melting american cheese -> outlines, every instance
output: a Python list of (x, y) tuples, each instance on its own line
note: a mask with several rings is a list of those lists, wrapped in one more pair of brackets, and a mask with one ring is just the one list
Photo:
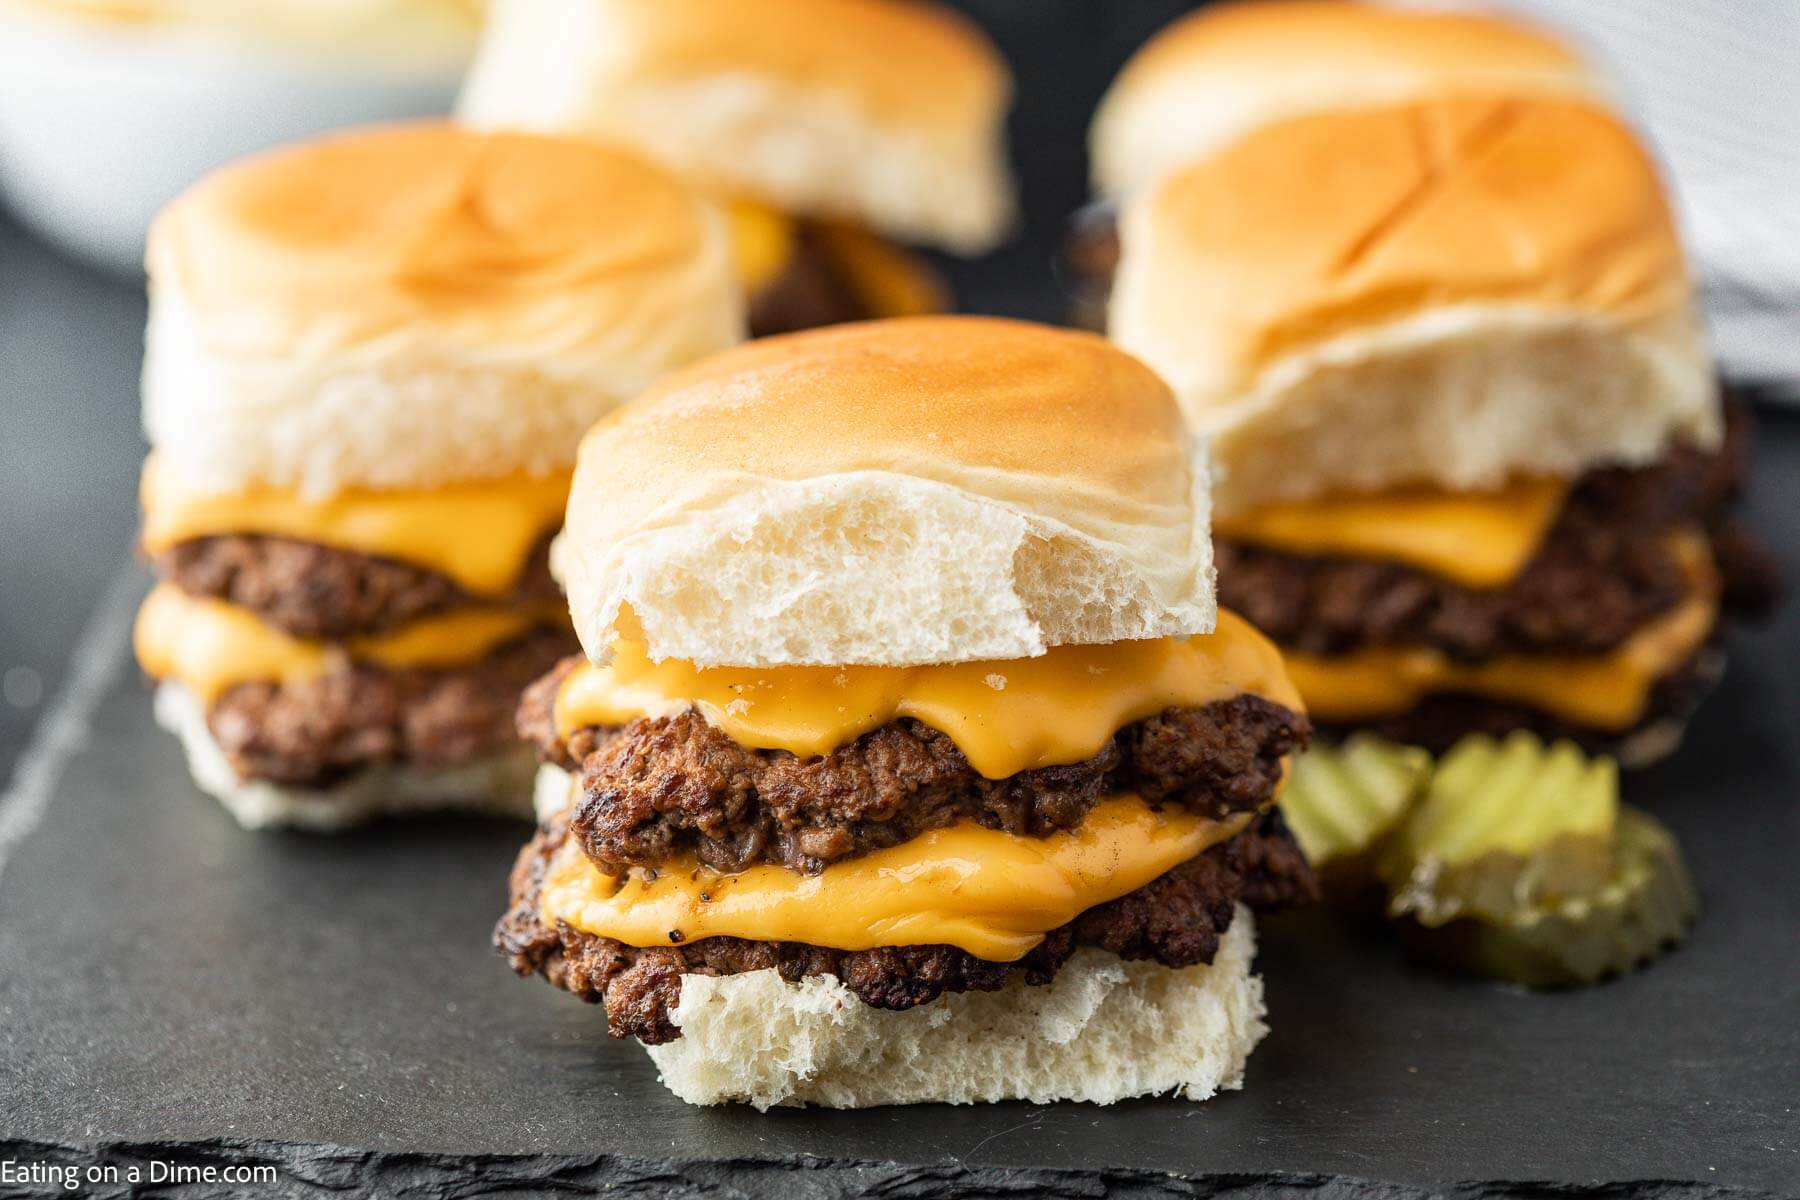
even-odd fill
[(1718, 584), (1704, 537), (1684, 532), (1669, 542), (1689, 582), (1687, 595), (1675, 608), (1649, 623), (1612, 651), (1597, 655), (1504, 655), (1476, 663), (1458, 662), (1433, 649), (1373, 647), (1334, 657), (1288, 652), (1286, 664), (1313, 717), (1327, 721), (1352, 722), (1397, 714), (1412, 708), (1428, 695), (1454, 691), (1522, 704), (1590, 728), (1622, 732), (1641, 721), (1656, 682), (1691, 657), (1707, 641), (1717, 620)]
[(642, 947), (665, 946), (722, 935), (761, 941), (797, 941), (844, 950), (915, 944), (951, 944), (987, 961), (1015, 961), (1083, 911), (1131, 892), (1246, 827), (1250, 813), (1215, 822), (1181, 808), (1152, 809), (1134, 794), (1103, 798), (1076, 829), (1035, 840), (966, 823), (928, 832), (898, 846), (831, 864), (813, 877), (768, 864), (725, 876), (690, 861), (657, 869), (653, 876), (636, 867), (621, 878), (603, 873), (582, 854), (577, 839), (566, 841), (548, 867), (540, 895), (541, 915), (552, 929), (559, 920), (587, 933)]
[(499, 597), (514, 588), (534, 548), (561, 523), (571, 480), (567, 471), (546, 476), (518, 475), (498, 480), (453, 484), (429, 489), (382, 491), (354, 488), (318, 502), (272, 488), (225, 494), (198, 492), (184, 485), (176, 472), (153, 453), (145, 463), (141, 483), (144, 550), (153, 555), (181, 541), (222, 534), (262, 534), (292, 538), (412, 563), (442, 573), (473, 594)]
[(1214, 519), (1215, 531), (1221, 536), (1291, 554), (1390, 560), (1429, 571), (1467, 587), (1496, 588), (1512, 580), (1534, 556), (1560, 512), (1569, 489), (1568, 481), (1547, 478), (1521, 480), (1497, 491), (1481, 492), (1411, 489), (1366, 496), (1342, 496), (1267, 506), (1242, 514)]
[[(943, 312), (950, 304), (940, 278), (922, 259), (857, 225), (843, 222), (809, 222), (807, 227), (833, 268), (865, 310), (875, 317), (896, 317)], [(764, 204), (740, 198), (725, 203), (737, 275), (746, 292), (754, 294), (774, 284), (791, 264), (800, 244), (799, 224), (791, 217)]]
[(742, 746), (786, 750), (803, 757), (822, 755), (900, 717), (912, 717), (952, 738), (978, 772), (989, 778), (1006, 778), (1023, 770), (1090, 759), (1121, 727), (1172, 707), (1195, 707), (1250, 692), (1299, 712), (1300, 702), (1274, 646), (1235, 614), (1221, 611), (1215, 633), (1197, 637), (1055, 647), (1037, 658), (899, 668), (863, 667), (697, 668), (681, 660), (650, 661), (640, 643), (621, 641), (607, 667), (582, 664), (565, 680), (556, 700), (556, 720), (564, 734), (583, 727), (618, 725), (644, 715), (660, 715), (690, 707)]
[(796, 249), (797, 235), (794, 222), (784, 214), (768, 206), (744, 199), (726, 201), (725, 210), (738, 278), (747, 292), (753, 293), (773, 283), (788, 266)]
[(497, 609), (467, 608), (416, 620), (392, 631), (336, 643), (295, 638), (261, 621), (252, 612), (216, 599), (190, 596), (174, 584), (164, 583), (153, 589), (140, 609), (134, 631), (134, 648), (145, 673), (155, 679), (179, 682), (207, 706), (234, 685), (252, 682), (294, 683), (313, 678), (357, 660), (391, 667), (447, 667), (473, 662), (543, 620), (546, 614)]

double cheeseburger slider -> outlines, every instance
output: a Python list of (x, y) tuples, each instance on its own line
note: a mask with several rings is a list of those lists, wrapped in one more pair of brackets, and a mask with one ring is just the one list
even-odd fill
[(604, 1005), (611, 1034), (644, 1042), (673, 1092), (690, 1102), (813, 1103), (841, 1107), (924, 1101), (1115, 1099), (1174, 1090), (1197, 1099), (1239, 1084), (1246, 1056), (1264, 1031), (1250, 912), (1311, 898), (1312, 874), (1270, 804), (1309, 727), (1272, 645), (1213, 601), (1205, 476), (1164, 383), (1097, 337), (993, 319), (922, 318), (860, 324), (755, 342), (677, 374), (586, 437), (556, 560), (585, 652), (527, 691), (520, 726), (543, 754), (540, 831), (519, 857), (497, 943), (516, 967)]
[(1722, 594), (1748, 597), (1762, 589), (1754, 555), (1729, 515), (1744, 470), (1740, 422), (1727, 418), (1696, 319), (1693, 293), (1662, 186), (1642, 147), (1611, 113), (1576, 100), (1455, 99), (1313, 114), (1266, 126), (1163, 182), (1126, 209), (1110, 333), (1172, 383), (1192, 425), (1211, 440), (1220, 597), (1279, 642), (1313, 719), (1325, 726), (1371, 726), (1399, 740), (1439, 748), (1472, 730), (1536, 729), (1647, 761), (1673, 748), (1686, 712), (1714, 673)]
[(175, 201), (155, 222), (148, 251), (151, 305), (144, 379), (144, 421), (153, 450), (142, 473), (143, 546), (160, 580), (140, 610), (135, 648), (158, 687), (157, 715), (184, 742), (195, 777), (247, 825), (339, 826), (376, 813), (438, 805), (529, 812), (532, 759), (515, 739), (511, 717), (521, 689), (575, 647), (546, 549), (561, 520), (577, 445), (591, 423), (666, 371), (739, 341), (743, 324), (726, 231), (711, 207), (657, 167), (590, 144), (420, 124), (360, 131), (251, 158), (208, 177)]
[(899, 243), (929, 243), (965, 255), (996, 245), (1011, 222), (1013, 204), (1002, 134), (1012, 83), (1002, 58), (976, 26), (942, 6), (909, 0), (494, 0), (483, 43), (459, 106), (462, 118), (476, 125), (582, 136), (636, 148), (693, 181), (729, 209), (753, 335), (763, 335), (858, 319), (938, 312), (949, 308), (949, 293), (933, 268)]
[(1555, 36), (1513, 17), (1480, 11), (1333, 0), (1238, 0), (1204, 7), (1167, 26), (1133, 55), (1108, 91), (1091, 122), (1089, 145), (1095, 202), (1080, 214), (1071, 232), (1067, 260), (1078, 296), (1097, 325), (1118, 257), (1117, 207), (1182, 167), (1198, 162), (1260, 126), (1309, 113), (1433, 98), (1521, 96), (1602, 99), (1606, 88), (1591, 66)]

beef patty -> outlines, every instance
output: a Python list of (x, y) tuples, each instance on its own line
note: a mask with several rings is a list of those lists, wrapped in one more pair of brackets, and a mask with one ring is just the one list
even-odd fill
[(815, 874), (828, 863), (908, 841), (925, 831), (966, 820), (1021, 836), (1040, 837), (1077, 826), (1100, 797), (1129, 790), (1154, 803), (1173, 803), (1212, 817), (1252, 810), (1267, 803), (1281, 777), (1281, 759), (1303, 747), (1311, 728), (1304, 717), (1257, 696), (1241, 695), (1195, 709), (1171, 709), (1127, 726), (1085, 762), (1034, 769), (998, 781), (979, 775), (950, 737), (910, 717), (894, 720), (821, 757), (802, 758), (786, 751), (746, 749), (693, 711), (637, 720), (617, 729), (579, 729), (565, 742), (556, 733), (554, 697), (574, 659), (528, 689), (520, 705), (520, 733), (538, 745), (544, 758), (578, 775), (584, 793), (571, 824), (587, 855), (605, 870), (658, 865), (688, 851), (713, 870), (732, 873), (761, 862)]
[(1736, 612), (1751, 612), (1768, 604), (1777, 587), (1769, 560), (1729, 516), (1747, 469), (1748, 414), (1741, 402), (1727, 404), (1727, 436), (1717, 452), (1678, 446), (1655, 465), (1634, 469), (1612, 468), (1594, 471), (1577, 483), (1538, 553), (1515, 580), (1497, 589), (1471, 589), (1420, 569), (1389, 562), (1286, 554), (1222, 537), (1215, 539), (1219, 599), (1283, 645), (1316, 654), (1340, 654), (1368, 645), (1430, 646), (1462, 660), (1480, 660), (1507, 653), (1600, 653), (1618, 646), (1648, 622), (1673, 608), (1684, 595), (1684, 576), (1664, 541), (1672, 527), (1693, 525), (1709, 531), (1729, 603)]
[(605, 1004), (610, 1034), (659, 1045), (680, 1035), (669, 1014), (679, 1002), (682, 974), (726, 975), (774, 967), (790, 984), (810, 975), (833, 974), (866, 1004), (897, 1011), (928, 1003), (947, 992), (997, 990), (1016, 970), (1032, 985), (1047, 984), (1078, 946), (1095, 946), (1128, 959), (1150, 959), (1175, 968), (1210, 962), (1240, 900), (1261, 911), (1307, 903), (1317, 898), (1317, 880), (1276, 812), (1271, 811), (1238, 836), (1203, 853), (1126, 896), (1085, 911), (1015, 963), (992, 962), (947, 945), (918, 945), (845, 952), (796, 942), (758, 942), (720, 936), (677, 946), (640, 948), (579, 931), (560, 921), (553, 929), (540, 916), (539, 894), (546, 865), (571, 832), (560, 820), (543, 830), (522, 850), (511, 876), (511, 907), (495, 928), (494, 943), (521, 976), (535, 972), (587, 1001)]
[(365, 768), (388, 763), (440, 768), (497, 754), (518, 745), (512, 718), (521, 690), (576, 647), (573, 631), (546, 626), (535, 628), (470, 665), (441, 669), (390, 669), (357, 663), (299, 683), (243, 683), (225, 692), (208, 712), (207, 725), (239, 776), (295, 786), (325, 787)]
[[(255, 613), (260, 619), (297, 638), (334, 640), (381, 632), (413, 620), (480, 602), (448, 577), (427, 567), (296, 539), (256, 534), (234, 534), (198, 538), (176, 544), (154, 557), (156, 572), (191, 594), (217, 598)], [(535, 549), (511, 595), (501, 602), (522, 605), (554, 602), (561, 595), (548, 569), (548, 537)]]
[[(1570, 740), (1590, 753), (1618, 756), (1625, 767), (1643, 766), (1668, 754), (1678, 741), (1681, 727), (1717, 679), (1721, 663), (1719, 649), (1708, 647), (1654, 683), (1644, 713), (1630, 729), (1614, 732), (1596, 730), (1526, 706), (1489, 697), (1459, 693), (1431, 694), (1403, 714), (1344, 726), (1326, 725), (1323, 732), (1338, 738), (1360, 728), (1399, 743), (1420, 746), (1436, 754), (1444, 753), (1466, 734), (1482, 733), (1497, 737), (1522, 728), (1548, 741)], [(1641, 741), (1640, 737), (1656, 729), (1668, 732), (1667, 740)]]
[(804, 222), (797, 224), (795, 250), (780, 274), (749, 298), (748, 324), (751, 337), (761, 337), (870, 318), (875, 315), (867, 309), (852, 285), (829, 255), (817, 231)]

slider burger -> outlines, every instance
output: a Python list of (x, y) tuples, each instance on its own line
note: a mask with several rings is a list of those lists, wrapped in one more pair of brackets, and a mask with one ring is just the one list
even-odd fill
[(943, 311), (949, 307), (948, 291), (931, 266), (896, 243), (929, 243), (966, 255), (992, 248), (1011, 223), (1012, 197), (1002, 138), (1011, 78), (997, 51), (974, 24), (939, 5), (900, 0), (496, 0), (459, 111), (472, 124), (588, 137), (636, 148), (696, 182), (727, 207), (735, 234), (739, 275), (749, 297), (750, 331), (757, 336), (852, 320)]
[(158, 717), (184, 741), (195, 777), (244, 823), (334, 827), (383, 811), (443, 805), (528, 812), (532, 763), (511, 725), (520, 689), (576, 645), (546, 560), (548, 540), (560, 524), (578, 439), (593, 421), (667, 371), (739, 340), (742, 320), (726, 232), (711, 208), (655, 166), (587, 143), (515, 135), (479, 136), (436, 123), (360, 131), (251, 158), (202, 180), (161, 214), (149, 239), (150, 307), (143, 410), (152, 451), (142, 475), (143, 545), (160, 579), (139, 613), (136, 653), (158, 687)]
[(612, 1035), (644, 1042), (670, 1088), (689, 1102), (872, 1104), (1012, 1098), (1110, 1100), (1174, 1090), (1196, 1099), (1239, 1084), (1245, 1057), (1264, 1031), (1250, 913), (1311, 898), (1312, 874), (1270, 804), (1309, 728), (1272, 645), (1212, 599), (1205, 476), (1165, 384), (1095, 336), (986, 318), (920, 318), (853, 325), (752, 343), (676, 375), (594, 429), (584, 441), (557, 563), (587, 657), (568, 660), (525, 694), (520, 726), (543, 754), (541, 830), (519, 859), (496, 942), (516, 966), (604, 1006)]
[(1693, 292), (1662, 187), (1643, 148), (1612, 114), (1578, 101), (1456, 99), (1314, 114), (1267, 126), (1167, 179), (1128, 208), (1110, 333), (1172, 383), (1192, 425), (1211, 440), (1220, 597), (1279, 642), (1312, 718), (1325, 726), (1370, 726), (1399, 740), (1439, 748), (1472, 730), (1534, 729), (1648, 761), (1673, 747), (1687, 710), (1714, 672), (1721, 594), (1748, 595), (1760, 581), (1729, 512), (1743, 471), (1741, 430), (1726, 417), (1696, 319)]
[(1464, 10), (1400, 7), (1347, 0), (1244, 0), (1204, 7), (1165, 27), (1126, 63), (1097, 110), (1088, 136), (1096, 202), (1080, 215), (1069, 239), (1067, 261), (1079, 293), (1092, 310), (1102, 310), (1118, 257), (1115, 210), (1126, 198), (1146, 190), (1172, 171), (1199, 161), (1260, 126), (1308, 113), (1437, 97), (1530, 96), (1602, 99), (1603, 86), (1591, 67), (1555, 37), (1515, 18)]

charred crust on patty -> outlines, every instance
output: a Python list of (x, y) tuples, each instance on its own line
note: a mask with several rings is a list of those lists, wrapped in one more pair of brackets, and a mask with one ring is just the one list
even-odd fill
[(384, 632), (411, 621), (471, 605), (500, 603), (514, 607), (556, 602), (561, 595), (548, 567), (548, 537), (534, 549), (511, 592), (505, 597), (476, 598), (443, 573), (410, 563), (291, 538), (249, 533), (209, 536), (180, 542), (153, 557), (157, 573), (191, 595), (216, 598), (253, 613), (261, 620), (296, 638), (332, 640)]
[(472, 664), (440, 669), (392, 669), (356, 662), (314, 678), (292, 682), (256, 682), (237, 685), (221, 695), (206, 715), (210, 732), (239, 776), (295, 786), (326, 787), (371, 766), (390, 764), (435, 768), (474, 761), (516, 746), (513, 713), (520, 690), (575, 647), (573, 631), (541, 625), (500, 646)]
[(1280, 781), (1283, 757), (1303, 747), (1311, 729), (1304, 717), (1260, 697), (1245, 694), (1195, 709), (1172, 709), (1126, 726), (1087, 760), (991, 779), (979, 775), (950, 737), (914, 719), (899, 718), (824, 756), (803, 758), (785, 751), (746, 749), (691, 710), (664, 717), (640, 718), (620, 728), (577, 730), (565, 740), (555, 731), (554, 702), (568, 665), (527, 690), (520, 706), (520, 729), (547, 758), (578, 776), (582, 794), (572, 818), (573, 832), (590, 858), (604, 870), (655, 865), (690, 851), (710, 869), (730, 873), (764, 862), (814, 874), (835, 861), (904, 843), (926, 831), (967, 820), (1017, 836), (1040, 837), (1077, 827), (1102, 796), (1130, 791), (1155, 804), (1177, 804), (1210, 818), (1263, 807)]
[(563, 820), (554, 821), (520, 852), (511, 876), (511, 905), (494, 930), (494, 944), (521, 976), (535, 973), (587, 1001), (605, 1006), (611, 1036), (660, 1045), (681, 1035), (670, 1014), (679, 1003), (682, 974), (724, 975), (775, 968), (788, 983), (821, 973), (835, 976), (865, 1004), (898, 1011), (930, 1003), (947, 992), (998, 990), (1017, 971), (1030, 985), (1048, 984), (1078, 946), (1095, 946), (1129, 959), (1153, 960), (1174, 969), (1211, 962), (1239, 899), (1262, 912), (1307, 903), (1317, 899), (1317, 881), (1278, 815), (1271, 811), (1234, 838), (1213, 847), (1134, 892), (1085, 911), (1015, 963), (991, 962), (945, 945), (883, 947), (864, 951), (843, 951), (792, 942), (760, 942), (717, 936), (676, 946), (637, 948), (574, 929), (564, 921), (550, 927), (541, 919), (540, 892), (547, 865), (571, 832)]
[(1684, 526), (1705, 529), (1713, 545), (1728, 607), (1745, 613), (1768, 607), (1779, 585), (1769, 558), (1730, 517), (1745, 475), (1748, 416), (1741, 402), (1727, 404), (1726, 438), (1715, 452), (1677, 445), (1659, 463), (1638, 469), (1610, 468), (1590, 472), (1577, 483), (1538, 553), (1512, 582), (1494, 589), (1467, 588), (1436, 574), (1386, 561), (1291, 555), (1218, 537), (1215, 542), (1220, 603), (1238, 612), (1280, 644), (1313, 654), (1341, 654), (1373, 644), (1433, 647), (1458, 660), (1475, 661), (1511, 653), (1601, 653), (1615, 648), (1682, 601), (1687, 585), (1680, 565), (1666, 543), (1669, 531)]

